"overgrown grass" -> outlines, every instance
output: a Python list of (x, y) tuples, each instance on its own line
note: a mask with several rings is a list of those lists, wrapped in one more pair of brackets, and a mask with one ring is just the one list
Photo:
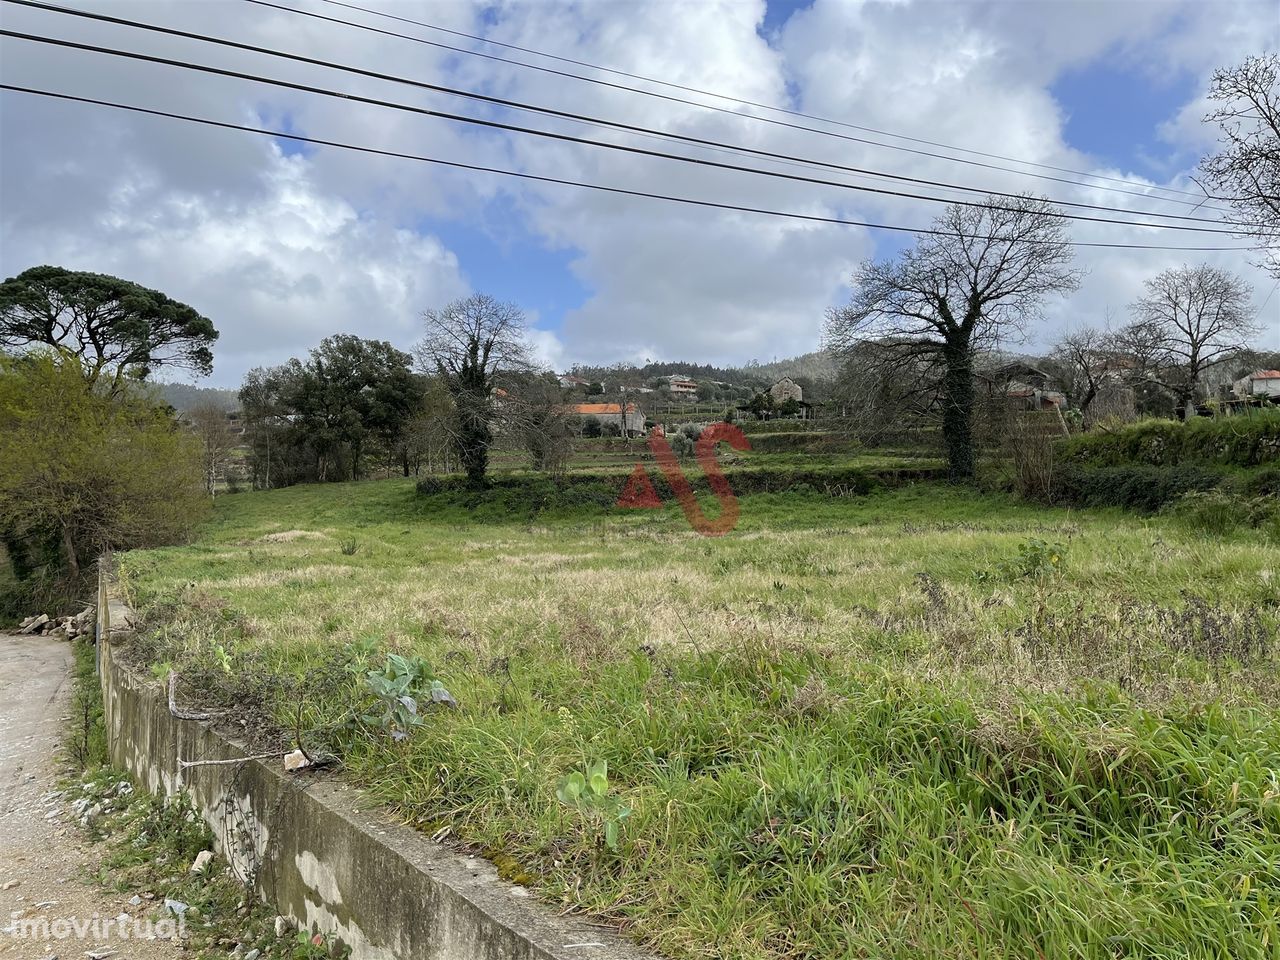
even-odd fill
[[(342, 756), (347, 774), (421, 828), (472, 844), (547, 897), (615, 921), (674, 957), (1234, 957), (1273, 957), (1280, 934), (1280, 680), (1280, 549), (1245, 534), (1210, 536), (1172, 518), (1049, 509), (929, 484), (854, 497), (835, 490), (747, 495), (736, 531), (714, 541), (691, 533), (678, 509), (603, 514), (596, 504), (475, 525), (471, 505), (415, 495), (408, 480), (228, 495), (196, 545), (124, 555), (123, 577), (149, 623), (137, 655), (175, 663), (189, 680), (183, 695), (236, 699), (240, 716), (260, 711)], [(421, 670), (456, 697), (458, 709), (422, 704), (416, 720), (384, 721), (368, 670), (382, 670), (388, 653), (424, 660)], [(616, 853), (604, 841), (600, 822), (556, 799), (561, 777), (607, 760), (610, 796), (629, 809)]]

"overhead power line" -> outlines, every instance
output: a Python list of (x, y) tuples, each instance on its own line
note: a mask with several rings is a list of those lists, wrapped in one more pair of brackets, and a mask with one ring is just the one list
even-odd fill
[[(541, 51), (338, 0), (319, 0), (326, 4), (420, 27), (438, 32), (601, 72), (795, 117), (939, 148), (1108, 182), (1132, 185), (1130, 180), (987, 152), (861, 125), (669, 81)], [(823, 135), (841, 137), (836, 132), (786, 123), (708, 104), (553, 69), (385, 30), (263, 0), (245, 0), (250, 3), (377, 32), (458, 52), (644, 95), (668, 100), (761, 122), (778, 124)], [(1075, 181), (903, 147), (899, 145), (852, 137), (842, 137), (853, 141), (940, 159), (1103, 190), (1117, 189), (1096, 184), (1081, 184)], [(1153, 185), (1151, 189), (1196, 199), (1183, 201), (1166, 198), (1167, 202), (1199, 206), (1208, 198), (1190, 191)], [(1126, 190), (1116, 192), (1148, 197), (1148, 193)]]
[[(111, 101), (0, 82), (0, 89), (36, 96), (108, 108), (191, 123), (220, 129), (240, 131), (268, 137), (392, 158), (405, 159), (458, 169), (506, 176), (529, 181), (577, 187), (605, 193), (658, 200), (701, 207), (809, 222), (937, 236), (958, 237), (957, 232), (934, 228), (922, 228), (784, 211), (664, 194), (516, 171), (306, 136), (286, 131), (257, 127)], [(1065, 241), (1068, 246), (1087, 248), (1161, 250), (1192, 252), (1251, 251), (1258, 247), (1182, 246), (1109, 242)], [(997, 237), (996, 242), (1036, 243), (1041, 241), (1018, 237)]]
[[(410, 79), (301, 55), (167, 27), (42, 3), (35, 0), (7, 1), (50, 11), (213, 44), (506, 107), (709, 147), (727, 149), (787, 162), (798, 162), (865, 176), (880, 177), (963, 192), (1017, 199), (1018, 195), (803, 158), (651, 128), (642, 127)], [(440, 118), (614, 150), (771, 177), (903, 198), (985, 207), (994, 205), (864, 186), (718, 162), (554, 133), (351, 95), (176, 60), (11, 31), (0, 32), (12, 37), (228, 76), (431, 115)], [(1231, 226), (1241, 226), (1224, 220), (1067, 201), (1051, 200), (1059, 206), (1155, 218)], [(1191, 227), (1178, 224), (1146, 224), (1129, 220), (1058, 213), (1062, 217), (1097, 222), (1238, 235), (1242, 231), (1212, 227)]]
[[(131, 51), (0, 29), (0, 36), (155, 64), (163, 66), (270, 85), (321, 96), (427, 116), (491, 129), (713, 168), (790, 181), (880, 195), (976, 208), (1014, 212), (1019, 208), (994, 203), (955, 199), (822, 179), (774, 170), (744, 166), (586, 138), (446, 112), (227, 69)], [(1063, 219), (1166, 230), (1233, 235), (1241, 232), (1227, 227), (1204, 227), (1173, 223), (1152, 223), (1063, 212), (1055, 209), (1049, 214)], [(1169, 217), (1174, 215), (1149, 214), (1158, 217)]]

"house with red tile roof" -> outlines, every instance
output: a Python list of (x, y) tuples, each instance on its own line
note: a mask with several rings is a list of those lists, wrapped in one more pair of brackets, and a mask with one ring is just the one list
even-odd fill
[(1238, 397), (1263, 396), (1274, 398), (1280, 398), (1280, 370), (1271, 369), (1256, 371), (1237, 381), (1233, 384), (1233, 391)]
[(602, 425), (611, 424), (630, 433), (644, 433), (645, 417), (635, 403), (627, 403), (624, 409), (621, 403), (582, 403), (568, 405), (564, 410), (571, 415), (596, 418)]

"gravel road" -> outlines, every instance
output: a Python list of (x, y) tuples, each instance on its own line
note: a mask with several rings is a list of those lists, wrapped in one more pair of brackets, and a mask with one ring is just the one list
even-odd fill
[[(97, 868), (97, 854), (75, 822), (67, 802), (58, 795), (59, 753), (70, 710), (72, 650), (68, 642), (41, 637), (0, 634), (0, 960), (71, 960), (86, 957), (90, 960), (167, 960), (185, 955), (177, 941), (120, 937), (117, 926), (106, 927), (106, 920), (124, 914), (143, 920), (144, 910), (128, 903), (129, 895), (110, 896), (86, 882), (86, 875)], [(60, 938), (52, 935), (60, 931), (71, 934)]]

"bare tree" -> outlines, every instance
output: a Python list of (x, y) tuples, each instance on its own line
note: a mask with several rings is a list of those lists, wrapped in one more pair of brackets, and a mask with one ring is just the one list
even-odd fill
[(570, 407), (565, 403), (562, 391), (553, 375), (504, 378), (507, 394), (501, 411), (502, 426), (531, 458), (534, 469), (554, 475), (562, 473), (573, 451), (570, 429)]
[(1262, 265), (1273, 277), (1280, 278), (1280, 53), (1248, 57), (1239, 67), (1217, 70), (1212, 79), (1208, 97), (1218, 105), (1204, 119), (1220, 126), (1222, 150), (1202, 161), (1201, 166), (1212, 198), (1229, 202), (1245, 235), (1260, 240), (1266, 249)]
[(1131, 306), (1135, 321), (1122, 332), (1123, 342), (1136, 359), (1143, 378), (1174, 395), (1182, 406), (1185, 420), (1194, 416), (1197, 389), (1206, 370), (1246, 349), (1250, 337), (1258, 333), (1251, 301), (1251, 288), (1242, 278), (1221, 269), (1206, 264), (1168, 269), (1145, 282), (1146, 293)]
[(188, 412), (187, 417), (201, 445), (201, 459), (205, 490), (210, 496), (214, 495), (218, 479), (225, 475), (229, 459), (235, 443), (225, 411), (217, 405), (206, 403), (197, 406)]
[(419, 362), (425, 372), (438, 374), (453, 400), (457, 418), (456, 434), (460, 460), (472, 485), (483, 486), (488, 464), (488, 451), (493, 438), (495, 376), (501, 372), (528, 370), (531, 366), (525, 335), (524, 315), (517, 305), (501, 302), (485, 294), (476, 294), (424, 313), (425, 336), (416, 349)]
[(915, 247), (902, 253), (896, 260), (864, 263), (853, 278), (854, 293), (850, 305), (827, 312), (826, 346), (842, 356), (869, 341), (879, 341), (893, 358), (916, 357), (941, 367), (942, 429), (952, 481), (966, 481), (975, 475), (975, 455), (972, 424), (975, 401), (974, 351), (994, 344), (1007, 334), (1020, 333), (1027, 321), (1037, 315), (1046, 296), (1075, 290), (1080, 276), (1070, 268), (1072, 255), (1063, 218), (1047, 201), (1029, 196), (1016, 199), (989, 198), (992, 208), (952, 206), (933, 224), (936, 233), (918, 235)]
[(1114, 377), (1124, 364), (1115, 334), (1110, 329), (1087, 326), (1070, 332), (1061, 337), (1051, 349), (1050, 358), (1061, 374), (1062, 383), (1076, 407), (1087, 417), (1091, 405), (1107, 382)]
[(419, 473), (425, 460), (428, 473), (452, 472), (455, 464), (454, 457), (457, 450), (457, 418), (455, 405), (447, 389), (437, 376), (427, 378), (420, 408), (407, 425), (402, 441), (401, 459), (415, 476)]

